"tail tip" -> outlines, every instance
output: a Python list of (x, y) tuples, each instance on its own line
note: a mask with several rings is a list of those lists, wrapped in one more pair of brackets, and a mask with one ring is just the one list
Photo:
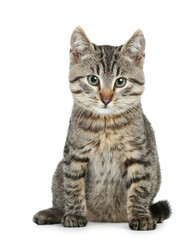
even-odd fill
[(158, 219), (158, 222), (162, 222), (163, 220), (167, 219), (171, 216), (172, 212), (171, 207), (168, 201), (166, 200), (162, 201), (160, 201), (151, 205), (150, 208), (150, 210), (154, 218)]

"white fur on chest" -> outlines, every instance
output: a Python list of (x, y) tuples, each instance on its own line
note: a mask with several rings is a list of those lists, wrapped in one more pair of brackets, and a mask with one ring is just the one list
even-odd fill
[[(126, 200), (126, 193), (125, 180), (123, 174), (125, 170), (125, 165), (124, 163), (125, 159), (124, 152), (116, 150), (113, 146), (118, 143), (119, 137), (113, 135), (112, 139), (107, 135), (103, 133), (98, 140), (98, 144), (94, 147), (91, 150), (89, 158), (90, 158), (88, 169), (88, 179), (86, 189), (87, 203), (89, 215), (89, 219), (93, 220), (104, 221), (111, 221), (118, 222), (126, 220), (126, 210), (125, 206)], [(120, 215), (119, 213), (118, 209), (120, 209)], [(93, 214), (98, 213), (95, 215)]]
[(115, 184), (119, 183), (121, 176), (122, 167), (124, 164), (124, 160), (126, 160), (122, 158), (123, 152), (116, 151), (112, 150), (113, 146), (118, 143), (118, 138), (114, 135), (110, 137), (105, 133), (103, 133), (99, 138), (97, 146), (91, 150), (90, 154), (90, 158), (89, 171), (91, 175), (93, 181), (102, 184)]

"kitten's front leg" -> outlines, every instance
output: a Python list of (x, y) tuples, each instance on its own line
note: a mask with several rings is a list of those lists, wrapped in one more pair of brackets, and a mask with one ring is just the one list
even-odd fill
[(70, 155), (64, 161), (63, 167), (64, 181), (64, 198), (65, 214), (63, 220), (62, 218), (62, 223), (63, 223), (65, 227), (83, 227), (87, 224), (86, 213), (86, 209), (85, 188), (85, 176), (87, 168), (88, 160), (88, 158), (81, 158), (77, 156), (73, 155)]
[(151, 198), (152, 200), (151, 193), (152, 186), (151, 177), (151, 173), (147, 171), (147, 166), (149, 166), (149, 162), (144, 162), (141, 160), (136, 159), (132, 159), (128, 162), (127, 177), (127, 185), (126, 185), (128, 192), (127, 206), (127, 210), (129, 225), (132, 230), (151, 230), (156, 228), (156, 222), (154, 218), (152, 216), (149, 209)]

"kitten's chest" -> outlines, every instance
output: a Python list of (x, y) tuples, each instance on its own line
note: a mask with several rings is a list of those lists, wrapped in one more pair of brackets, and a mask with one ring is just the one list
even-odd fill
[(126, 136), (122, 131), (121, 133), (113, 131), (103, 131), (103, 133), (99, 134), (94, 140), (94, 145), (92, 145), (90, 149), (91, 149), (89, 158), (91, 163), (91, 165), (96, 165), (100, 170), (105, 165), (105, 169), (110, 168), (114, 169), (119, 165), (123, 165), (126, 159), (129, 158), (136, 158), (139, 156), (139, 152), (134, 147), (132, 143), (131, 143), (134, 138), (132, 137)]
[[(126, 159), (133, 157), (137, 157), (138, 152), (136, 152), (130, 142), (131, 138), (129, 138), (125, 132), (120, 131), (111, 131), (109, 132), (105, 131), (94, 138), (94, 144), (90, 148), (89, 156), (88, 172), (86, 182), (86, 194), (87, 206), (89, 214), (89, 218), (95, 220), (94, 213), (96, 213), (97, 217), (99, 216), (100, 221), (115, 221), (113, 222), (122, 221), (126, 221), (126, 198), (127, 194), (126, 189), (126, 174), (125, 163)], [(117, 210), (120, 209), (120, 212)]]
[(95, 140), (95, 144), (91, 148), (89, 156), (90, 161), (88, 167), (89, 177), (92, 183), (107, 184), (113, 186), (120, 184), (125, 181), (124, 178), (124, 174), (126, 170), (125, 167), (125, 161), (129, 158), (136, 158), (139, 156), (139, 152), (135, 149), (133, 151), (133, 147), (130, 143), (130, 139), (122, 134), (111, 132), (104, 131), (103, 133), (98, 136)]
[[(94, 220), (93, 213), (97, 213), (97, 215), (101, 221), (123, 221), (125, 218), (125, 208), (126, 196), (125, 179), (124, 175), (125, 171), (125, 166), (123, 157), (125, 152), (117, 150), (115, 145), (119, 142), (119, 136), (112, 135), (112, 138), (106, 134), (103, 134), (98, 140), (98, 142), (95, 147), (92, 148), (88, 168), (88, 172), (86, 184), (86, 192), (87, 206), (90, 214), (91, 211), (90, 219)], [(123, 219), (118, 215), (117, 210), (119, 208), (123, 214)], [(122, 149), (122, 142), (121, 147)]]
[(98, 183), (106, 184), (107, 183), (114, 183), (120, 180), (124, 170), (124, 165), (125, 155), (124, 146), (125, 146), (123, 141), (120, 141), (120, 136), (115, 134), (110, 134), (106, 132), (104, 132), (95, 140), (96, 142), (95, 146), (91, 149), (90, 156), (89, 170), (91, 178)]

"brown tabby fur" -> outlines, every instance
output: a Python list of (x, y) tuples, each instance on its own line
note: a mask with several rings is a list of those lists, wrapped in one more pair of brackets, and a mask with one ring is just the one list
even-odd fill
[[(70, 65), (70, 87), (74, 100), (74, 104), (64, 151), (64, 158), (59, 164), (54, 175), (52, 188), (53, 194), (53, 207), (37, 213), (34, 217), (34, 222), (38, 224), (49, 224), (62, 222), (66, 227), (81, 227), (86, 225), (87, 221), (122, 222), (128, 222), (131, 229), (136, 230), (150, 230), (155, 228), (157, 223), (169, 217), (170, 211), (167, 200), (152, 204), (154, 198), (159, 189), (160, 183), (160, 171), (154, 133), (150, 124), (142, 110), (140, 99), (144, 89), (144, 75), (143, 71), (145, 40), (141, 30), (136, 31), (125, 45), (117, 47), (107, 46), (98, 46), (91, 43), (82, 29), (78, 26), (74, 31), (71, 38)], [(88, 81), (94, 75), (99, 82), (95, 85)], [(118, 87), (116, 79), (124, 80), (125, 86)]]

